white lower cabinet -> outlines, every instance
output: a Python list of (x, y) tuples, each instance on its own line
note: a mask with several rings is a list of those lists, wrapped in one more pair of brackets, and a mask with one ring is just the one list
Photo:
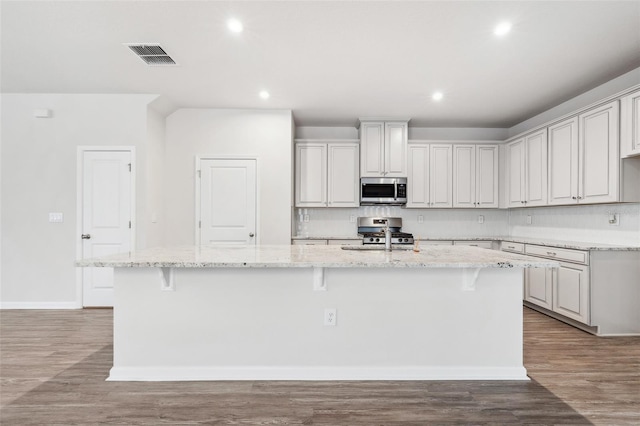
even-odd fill
[(552, 296), (552, 284), (553, 270), (549, 268), (525, 268), (524, 293), (524, 300), (551, 310), (553, 309)]
[(585, 324), (590, 324), (590, 311), (589, 307), (590, 299), (589, 276), (589, 267), (585, 265), (580, 265), (562, 262), (559, 267), (555, 272), (555, 278), (553, 281), (553, 311)]
[(560, 261), (560, 268), (525, 268), (524, 291), (524, 300), (530, 303), (550, 310), (566, 317), (590, 326), (590, 296), (588, 256), (588, 252), (584, 251), (526, 244), (524, 250), (526, 255), (546, 258)]

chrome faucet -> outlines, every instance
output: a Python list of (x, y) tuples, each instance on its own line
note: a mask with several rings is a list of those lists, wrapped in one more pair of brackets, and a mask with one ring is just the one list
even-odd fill
[(385, 233), (385, 251), (392, 251), (392, 234), (389, 225), (389, 221), (388, 218), (385, 222), (384, 235)]

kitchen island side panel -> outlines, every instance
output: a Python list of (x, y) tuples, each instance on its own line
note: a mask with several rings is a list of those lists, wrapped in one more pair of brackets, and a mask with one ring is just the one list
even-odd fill
[[(326, 291), (313, 290), (313, 268), (174, 268), (175, 291), (161, 290), (160, 268), (115, 268), (114, 365), (109, 380), (331, 380), (526, 379), (522, 349), (522, 268), (481, 268), (474, 289), (466, 268), (324, 268)], [(336, 308), (337, 326), (324, 326), (325, 308)]]

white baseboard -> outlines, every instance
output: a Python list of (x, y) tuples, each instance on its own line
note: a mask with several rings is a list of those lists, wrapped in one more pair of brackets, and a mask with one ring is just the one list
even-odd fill
[(69, 309), (82, 309), (82, 305), (74, 301), (72, 302), (0, 302), (0, 310), (15, 310), (19, 309), (42, 310)]
[(113, 367), (107, 380), (112, 381), (221, 381), (244, 380), (293, 380), (316, 381), (353, 380), (511, 380), (528, 380), (525, 367), (259, 367), (205, 367)]

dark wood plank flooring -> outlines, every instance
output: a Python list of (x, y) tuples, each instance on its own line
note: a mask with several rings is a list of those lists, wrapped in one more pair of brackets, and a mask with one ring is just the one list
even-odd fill
[(598, 338), (525, 308), (525, 364), (532, 380), (528, 382), (491, 381), (347, 382), (105, 382), (112, 360), (112, 310), (52, 311), (0, 311), (0, 425), (86, 425), (109, 424), (133, 425), (252, 424), (360, 425), (503, 424), (550, 424), (640, 425), (640, 338)]

